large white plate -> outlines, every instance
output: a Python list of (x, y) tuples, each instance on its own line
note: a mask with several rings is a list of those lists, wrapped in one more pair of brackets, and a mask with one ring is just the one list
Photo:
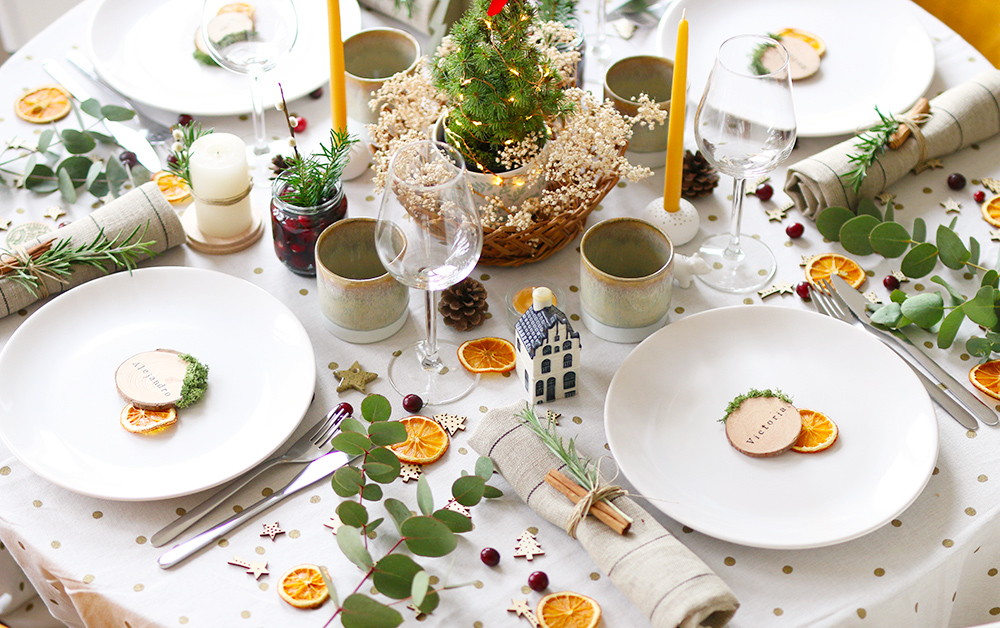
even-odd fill
[[(612, 380), (605, 408), (605, 425), (611, 449), (624, 474), (651, 503), (677, 521), (710, 536), (748, 546), (779, 549), (797, 549), (827, 546), (862, 536), (892, 520), (916, 499), (933, 472), (939, 442), (936, 419), (929, 397), (909, 367), (875, 338), (829, 317), (786, 307), (739, 306), (703, 312), (673, 323), (646, 339), (627, 357)], [(786, 453), (770, 458), (751, 458), (735, 450), (727, 440), (721, 418), (729, 401), (752, 388), (777, 388), (790, 395), (797, 406), (823, 411), (839, 425), (840, 437), (829, 450), (813, 454)]]
[[(13, 453), (35, 473), (71, 491), (103, 498), (125, 500), (153, 500), (191, 493), (227, 481), (260, 462), (291, 435), (309, 406), (315, 386), (315, 359), (309, 338), (298, 319), (271, 295), (244, 280), (212, 271), (178, 267), (149, 268), (100, 278), (67, 291), (39, 309), (16, 330), (0, 354), (0, 436)], [(118, 423), (124, 403), (115, 390), (115, 368), (133, 354), (163, 347), (190, 353), (209, 366), (209, 386), (204, 398), (179, 412), (178, 424), (159, 434), (145, 437), (127, 432)]]
[[(251, 112), (250, 78), (218, 67), (207, 66), (193, 59), (195, 29), (200, 25), (201, 0), (103, 0), (93, 15), (89, 30), (88, 51), (98, 73), (120, 92), (140, 102), (165, 110), (194, 115), (234, 115)], [(265, 107), (271, 107), (281, 99), (276, 85), (280, 81), (288, 101), (303, 96), (330, 80), (330, 55), (326, 3), (321, 0), (296, 0), (299, 22), (298, 39), (292, 51), (263, 80)], [(340, 3), (343, 39), (357, 32), (361, 29), (360, 8), (354, 0), (344, 0)]]
[(685, 10), (689, 23), (689, 81), (691, 97), (695, 105), (700, 99), (721, 43), (730, 37), (741, 34), (768, 34), (790, 26), (814, 33), (826, 42), (827, 48), (818, 73), (809, 78), (793, 82), (793, 94), (798, 122), (798, 134), (802, 136), (828, 136), (853, 133), (878, 121), (874, 106), (884, 113), (904, 111), (924, 94), (934, 74), (935, 59), (932, 41), (914, 13), (909, 0), (677, 0), (664, 15), (659, 25), (660, 54), (671, 59), (675, 56), (677, 22)]

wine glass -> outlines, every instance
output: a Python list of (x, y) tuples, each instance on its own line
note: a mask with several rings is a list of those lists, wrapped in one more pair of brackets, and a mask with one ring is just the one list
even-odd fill
[(296, 10), (292, 0), (254, 0), (253, 4), (234, 3), (230, 0), (205, 0), (202, 12), (202, 23), (199, 36), (210, 56), (224, 68), (250, 77), (254, 132), (254, 154), (261, 155), (270, 152), (265, 132), (263, 97), (261, 81), (264, 74), (275, 67), (278, 63), (294, 46), (298, 33), (298, 23)]
[(476, 385), (479, 376), (469, 373), (459, 362), (456, 349), (440, 354), (438, 345), (454, 343), (437, 340), (436, 292), (462, 281), (473, 270), (481, 254), (483, 234), (478, 211), (474, 206), (466, 176), (464, 159), (458, 151), (444, 143), (428, 140), (420, 140), (403, 145), (393, 155), (387, 172), (385, 188), (376, 223), (375, 244), (380, 259), (390, 274), (402, 284), (425, 291), (426, 317), (426, 337), (403, 350), (389, 363), (389, 381), (399, 394), (418, 394), (425, 404), (442, 404), (461, 398)]
[(758, 239), (741, 235), (742, 206), (747, 178), (760, 176), (770, 171), (787, 158), (794, 145), (796, 128), (787, 53), (780, 43), (771, 38), (755, 35), (741, 35), (726, 40), (721, 46), (697, 110), (694, 123), (697, 146), (716, 169), (734, 178), (730, 233), (709, 237), (700, 247), (699, 254), (712, 266), (712, 271), (697, 277), (713, 288), (732, 293), (748, 292), (763, 287), (773, 276), (777, 267), (773, 253)]

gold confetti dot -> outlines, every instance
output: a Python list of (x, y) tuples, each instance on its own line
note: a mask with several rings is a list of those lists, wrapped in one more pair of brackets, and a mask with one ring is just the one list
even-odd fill
[(225, 548), (229, 546), (229, 541), (226, 539), (222, 539), (218, 542), (218, 546), (221, 548)]
[(903, 524), (902, 523), (899, 519), (895, 519), (890, 523), (895, 527), (899, 527)]
[[(178, 516), (182, 516), (187, 513), (186, 509), (182, 508), (177, 508), (175, 512)], [(95, 515), (97, 514), (96, 512)]]
[(963, 277), (967, 280), (970, 280), (975, 276), (971, 273), (964, 273)]
[(960, 360), (964, 361), (968, 361), (970, 358), (969, 354), (963, 353), (960, 356)]
[(183, 616), (182, 615), (179, 619), (179, 623), (182, 624), (187, 624), (189, 620), (187, 617)]
[(940, 469), (937, 467), (935, 467), (932, 472), (932, 475), (936, 475), (940, 473)]
[(579, 287), (575, 285), (570, 285), (569, 288), (570, 291), (574, 293), (579, 291)]
[(968, 430), (966, 434), (967, 438), (972, 439), (973, 439), (977, 437), (977, 435), (976, 431), (972, 430)]
[(103, 513), (100, 511), (96, 511), (92, 513), (92, 515), (93, 519), (98, 520), (96, 519), (100, 519), (103, 517)]
[(574, 321), (579, 321), (580, 319), (579, 315), (574, 313), (575, 314), (571, 314), (570, 318)]
[(480, 405), (479, 410), (482, 413), (486, 413), (488, 410), (489, 409), (485, 406), (481, 406)]
[(251, 612), (247, 610), (245, 610), (241, 612), (241, 617), (245, 619), (247, 619), (251, 617)]
[(462, 447), (461, 446), (458, 450), (458, 453), (462, 455), (466, 455), (468, 452), (466, 448)]
[(309, 292), (307, 291), (309, 290), (304, 288), (299, 290), (300, 295), (306, 296)]
[(794, 246), (794, 243), (790, 240), (786, 241), (785, 240), (784, 246), (786, 247), (790, 247)]
[(310, 503), (314, 503), (312, 504), (318, 503), (321, 501), (321, 497), (318, 495), (313, 495), (310, 499)]
[(998, 571), (996, 568), (991, 568), (987, 573), (988, 576), (992, 577), (997, 575)]
[(511, 375), (511, 371), (507, 371), (500, 374), (505, 378), (509, 378)]
[(266, 487), (262, 489), (261, 494), (263, 497), (268, 497), (273, 494), (273, 489), (269, 487)]
[(237, 504), (233, 506), (233, 511), (238, 514), (238, 513), (242, 512), (243, 508), (242, 506)]
[(758, 270), (758, 275), (761, 276), (767, 276), (769, 275), (769, 271), (765, 269), (762, 269)]
[(920, 283), (918, 283), (914, 285), (914, 289), (917, 291), (921, 291), (925, 290), (925, 286)]
[(582, 424), (583, 420), (582, 418), (578, 416), (574, 416), (572, 419), (572, 421), (576, 424)]
[(722, 264), (720, 262), (716, 262), (713, 264), (713, 268), (716, 269), (720, 269), (722, 268)]
[(256, 274), (262, 274), (263, 272), (263, 268), (258, 267), (253, 270), (253, 272)]
[(683, 526), (682, 528), (682, 532), (686, 534), (692, 533), (693, 531), (693, 529), (687, 526)]
[(743, 300), (743, 303), (747, 305), (752, 305), (754, 302), (752, 298), (747, 298)]
[(932, 193), (933, 190), (929, 187), (924, 187), (922, 191), (924, 192), (922, 193), (928, 194)]
[(336, 362), (330, 362), (327, 367), (331, 370), (335, 370), (339, 369), (339, 364)]
[(60, 542), (56, 540), (51, 542), (51, 547), (54, 549), (58, 549), (62, 546)]
[(372, 195), (368, 195), (364, 198), (367, 202), (371, 202), (375, 201), (375, 197)]
[(479, 621), (475, 621), (473, 624), (473, 628), (483, 628), (484, 625), (483, 622)]
[(949, 548), (953, 547), (954, 543), (954, 541), (950, 539), (945, 539), (942, 541), (942, 545), (947, 548)]
[(34, 608), (34, 604), (32, 603), (28, 603), (25, 608), (25, 611), (29, 612)]
[(905, 207), (901, 204), (897, 204), (893, 207), (897, 210), (901, 210)]
[(141, 545), (146, 543), (147, 539), (145, 536), (138, 536), (136, 539), (136, 543)]
[(439, 578), (437, 576), (431, 575), (428, 580), (429, 584), (434, 585), (435, 585), (439, 582)]
[(261, 582), (259, 585), (259, 589), (262, 591), (266, 591), (270, 588), (267, 582)]
[(538, 533), (538, 528), (536, 527), (528, 527), (527, 530), (529, 532), (533, 535), (537, 535)]
[(474, 588), (481, 589), (484, 587), (484, 583), (478, 580), (473, 583)]
[(23, 214), (25, 213), (25, 209), (23, 208), (18, 208), (14, 211), (19, 214)]
[(592, 572), (590, 575), (590, 579), (594, 581), (596, 581), (600, 579), (600, 574), (596, 572)]
[(141, 584), (137, 584), (133, 587), (135, 592), (140, 592), (144, 590), (144, 585), (140, 583)]
[(5, 467), (0, 467), (0, 476), (6, 476), (10, 474), (11, 470), (9, 466), (3, 466)]
[(935, 348), (933, 343), (929, 341), (925, 341), (924, 344), (925, 347), (929, 349)]
[(617, 187), (622, 188), (626, 187), (626, 183), (623, 181), (619, 181), (616, 185)]
[(867, 614), (867, 612), (864, 608), (861, 608), (857, 609), (857, 615), (862, 619), (866, 618)]
[(679, 314), (683, 314), (685, 312), (685, 308), (681, 307), (677, 307), (676, 309), (675, 307), (675, 313)]
[(969, 516), (974, 516), (978, 513), (977, 512), (973, 507), (967, 507), (964, 512)]
[(995, 607), (990, 609), (989, 613), (992, 615), (996, 616), (996, 615), (1000, 614), (1000, 607)]
[(595, 211), (602, 211), (604, 207), (603, 208), (603, 204), (599, 204), (594, 210)]
[(88, 574), (83, 577), (82, 582), (85, 584), (91, 584), (96, 579), (94, 575), (90, 574)]
[(736, 563), (736, 559), (730, 556), (727, 556), (724, 560), (724, 564), (728, 566), (734, 566)]
[(259, 555), (263, 555), (266, 551), (264, 547), (262, 546), (258, 546), (255, 548), (255, 552)]
[(885, 570), (882, 568), (876, 568), (874, 571), (874, 575), (877, 577), (881, 577), (885, 575)]
[(287, 536), (290, 538), (295, 539), (300, 538), (301, 534), (300, 530), (294, 529), (290, 531), (289, 531)]
[(533, 590), (528, 586), (526, 585), (521, 588), (521, 592), (526, 595), (530, 594)]
[(708, 220), (711, 222), (717, 221), (718, 219), (717, 215), (711, 214), (708, 216)]
[(42, 502), (39, 500), (34, 500), (32, 503), (35, 508), (39, 508), (42, 506)]
[(779, 608), (775, 608), (773, 611), (773, 612), (775, 616), (779, 616), (783, 615), (783, 609)]
[(791, 574), (793, 571), (793, 567), (789, 565), (787, 565), (782, 568), (783, 573), (787, 574)]
[(483, 281), (487, 281), (490, 279), (490, 275), (485, 273), (481, 275), (480, 280)]

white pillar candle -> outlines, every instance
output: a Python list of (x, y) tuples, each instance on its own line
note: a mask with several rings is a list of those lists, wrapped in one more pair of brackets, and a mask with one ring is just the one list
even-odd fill
[(250, 186), (246, 144), (237, 136), (226, 133), (211, 133), (198, 139), (191, 145), (189, 164), (192, 190), (195, 197), (195, 206), (198, 229), (207, 237), (227, 238), (236, 236), (250, 229), (253, 219), (249, 194), (233, 204), (217, 204), (245, 194)]

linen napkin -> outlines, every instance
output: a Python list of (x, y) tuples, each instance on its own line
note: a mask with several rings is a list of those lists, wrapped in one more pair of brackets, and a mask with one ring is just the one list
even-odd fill
[[(703, 562), (632, 500), (623, 496), (612, 500), (614, 504), (635, 520), (628, 533), (621, 536), (589, 515), (576, 528), (577, 538), (595, 562), (624, 594), (648, 617), (655, 628), (693, 628), (700, 626), (718, 628), (728, 623), (740, 605), (727, 585)], [(491, 410), (481, 418), (468, 441), (479, 454), (490, 457), (498, 470), (526, 503), (543, 518), (562, 528), (574, 504), (543, 480), (547, 471), (565, 467), (516, 416), (526, 405), (520, 401), (512, 405)]]
[[(857, 151), (855, 137), (788, 167), (784, 189), (804, 215), (813, 217), (828, 206), (856, 207), (860, 198), (873, 198), (904, 176), (919, 163), (921, 151), (917, 139), (911, 136), (898, 150), (887, 150), (869, 169), (859, 192), (855, 191), (840, 177), (853, 169), (847, 157)], [(927, 159), (948, 155), (1000, 132), (1000, 69), (981, 73), (970, 80), (944, 92), (931, 101), (931, 118), (920, 127), (926, 143)]]
[[(185, 233), (178, 216), (154, 182), (145, 184), (108, 204), (56, 231), (40, 238), (24, 243), (27, 248), (54, 235), (56, 241), (69, 239), (76, 245), (92, 242), (103, 227), (105, 237), (112, 239), (129, 235), (137, 226), (141, 229), (132, 241), (154, 241), (150, 249), (157, 254), (185, 242)], [(34, 294), (25, 287), (9, 278), (0, 278), (0, 319), (41, 299), (45, 292), (39, 295)], [(105, 275), (100, 269), (86, 266), (75, 266), (66, 284), (46, 278), (43, 282), (50, 296), (58, 294), (92, 279)]]

